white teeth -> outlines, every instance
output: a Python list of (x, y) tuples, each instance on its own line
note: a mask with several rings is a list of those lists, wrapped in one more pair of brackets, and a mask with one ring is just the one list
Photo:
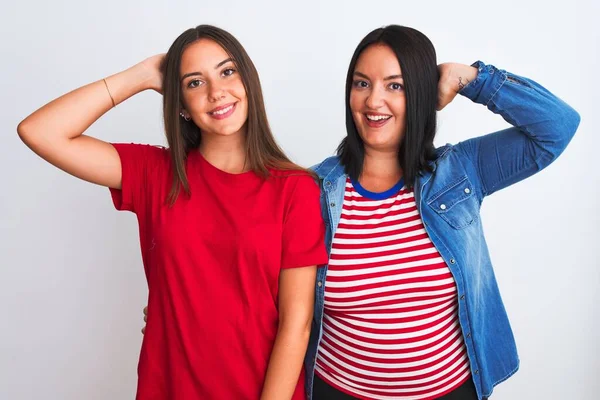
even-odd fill
[(217, 115), (221, 115), (226, 113), (230, 111), (233, 107), (233, 105), (231, 105), (221, 110), (213, 112), (210, 114)]
[(391, 116), (379, 115), (369, 115), (367, 114), (366, 116), (368, 120), (375, 121), (386, 120), (390, 118), (391, 118)]

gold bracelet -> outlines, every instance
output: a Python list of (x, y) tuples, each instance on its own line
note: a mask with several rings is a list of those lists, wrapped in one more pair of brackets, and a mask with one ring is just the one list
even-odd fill
[(113, 108), (116, 107), (115, 101), (109, 89), (108, 85), (106, 81), (106, 79), (103, 79), (105, 85), (108, 93), (111, 99), (113, 106)]

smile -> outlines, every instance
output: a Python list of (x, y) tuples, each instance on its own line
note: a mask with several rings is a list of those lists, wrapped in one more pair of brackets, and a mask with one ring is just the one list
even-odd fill
[(208, 113), (212, 118), (219, 119), (219, 120), (227, 118), (233, 114), (236, 108), (237, 102), (233, 103), (219, 107), (216, 108), (209, 112)]
[(386, 124), (392, 117), (391, 115), (377, 114), (373, 114), (367, 113), (369, 114), (364, 114), (367, 125), (371, 127), (380, 127)]

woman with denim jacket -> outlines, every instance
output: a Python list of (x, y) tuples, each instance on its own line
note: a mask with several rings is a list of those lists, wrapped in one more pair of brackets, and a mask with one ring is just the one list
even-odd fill
[[(482, 228), (479, 208), (484, 198), (545, 168), (562, 153), (579, 126), (579, 114), (536, 82), (477, 61), (473, 66), (452, 63), (436, 66), (435, 49), (427, 37), (412, 28), (391, 26), (372, 31), (359, 44), (350, 63), (346, 84), (346, 116), (347, 136), (339, 146), (337, 154), (314, 167), (321, 181), (321, 210), (326, 223), (326, 242), (330, 257), (329, 266), (318, 270), (314, 318), (306, 360), (307, 394), (314, 400), (359, 399), (483, 399), (490, 396), (494, 386), (511, 376), (520, 366), (515, 343), (494, 275)], [(437, 111), (443, 108), (459, 93), (504, 118), (513, 127), (453, 145), (433, 148)]]

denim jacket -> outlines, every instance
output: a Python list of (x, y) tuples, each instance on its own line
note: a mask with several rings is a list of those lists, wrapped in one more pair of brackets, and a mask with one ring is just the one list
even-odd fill
[[(534, 81), (498, 69), (479, 61), (473, 65), (478, 68), (478, 76), (460, 91), (462, 95), (500, 115), (514, 127), (452, 145), (446, 145), (437, 149), (436, 159), (432, 163), (433, 172), (422, 172), (416, 179), (414, 190), (417, 207), (428, 235), (448, 266), (456, 283), (459, 302), (458, 315), (469, 358), (471, 372), (479, 399), (490, 397), (495, 385), (505, 380), (517, 371), (519, 363), (515, 341), (496, 281), (483, 232), (480, 209), (484, 197), (524, 179), (545, 168), (562, 153), (577, 129), (580, 119), (576, 111)], [(329, 252), (340, 219), (347, 176), (338, 158), (330, 157), (312, 168), (320, 178), (322, 214), (326, 224), (326, 244)], [(314, 315), (309, 346), (305, 360), (307, 395), (312, 398), (315, 362), (321, 337), (327, 267), (318, 269)]]

